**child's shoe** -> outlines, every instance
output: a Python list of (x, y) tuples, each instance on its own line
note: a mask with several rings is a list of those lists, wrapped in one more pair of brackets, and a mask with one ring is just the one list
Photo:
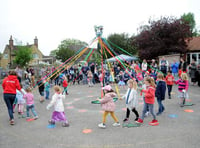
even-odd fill
[(49, 120), (48, 123), (54, 125), (55, 123), (55, 121)]
[(62, 127), (69, 127), (69, 123), (64, 123), (63, 122)]
[(40, 117), (36, 116), (35, 115), (34, 120), (36, 120)]
[(136, 116), (135, 121), (138, 121), (139, 117), (137, 117)]
[(14, 119), (11, 119), (10, 121), (10, 125), (14, 125), (15, 123), (14, 124)]
[(120, 124), (119, 122), (118, 122), (116, 122), (112, 125), (116, 127), (121, 125)]
[(125, 122), (126, 122), (130, 119), (126, 118), (122, 121)]
[(139, 118), (136, 122), (137, 123), (141, 123), (142, 125), (143, 121), (143, 120)]
[(102, 128), (106, 128), (106, 125), (104, 123), (100, 123), (99, 125), (98, 123), (98, 127)]
[(154, 119), (149, 123), (153, 125), (154, 124), (158, 122), (158, 120)]

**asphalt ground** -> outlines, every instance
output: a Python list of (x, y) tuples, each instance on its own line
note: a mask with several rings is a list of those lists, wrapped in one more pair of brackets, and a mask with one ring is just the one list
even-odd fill
[[(174, 86), (172, 92), (172, 99), (168, 99), (167, 94), (164, 102), (165, 110), (163, 114), (157, 117), (159, 124), (158, 126), (151, 126), (147, 123), (153, 119), (151, 115), (145, 118), (142, 127), (122, 128), (122, 122), (125, 117), (125, 101), (118, 100), (116, 103), (116, 114), (121, 124), (120, 128), (111, 126), (114, 122), (110, 115), (107, 116), (106, 129), (99, 129), (98, 124), (102, 122), (102, 115), (101, 106), (98, 104), (91, 104), (91, 101), (94, 100), (101, 95), (101, 88), (99, 84), (97, 84), (93, 87), (89, 87), (86, 85), (73, 85), (69, 86), (69, 93), (64, 101), (65, 107), (65, 112), (70, 125), (69, 127), (62, 127), (60, 122), (53, 128), (47, 125), (53, 110), (46, 110), (46, 107), (49, 101), (47, 100), (41, 104), (39, 101), (39, 93), (37, 89), (32, 90), (35, 97), (35, 107), (37, 114), (38, 112), (39, 119), (33, 121), (27, 122), (25, 118), (20, 118), (20, 117), (15, 109), (15, 125), (13, 126), (9, 125), (9, 119), (6, 106), (3, 100), (2, 87), (0, 90), (1, 97), (0, 102), (0, 148), (19, 148), (23, 147), (28, 148), (200, 148), (200, 108), (199, 106), (200, 102), (200, 88), (196, 86), (189, 86), (189, 101), (196, 105), (190, 106), (186, 106), (182, 108), (179, 106), (179, 102), (177, 90), (177, 86)], [(139, 100), (139, 105), (137, 109), (141, 116), (143, 105), (142, 97), (138, 94)], [(135, 116), (131, 111), (130, 118), (130, 122), (134, 123)], [(127, 87), (125, 89), (120, 87), (120, 94), (123, 95), (126, 91)], [(155, 113), (158, 109), (157, 102), (155, 102)], [(53, 96), (53, 89), (51, 88), (50, 96)], [(185, 110), (188, 110), (192, 112), (186, 112)], [(90, 133), (84, 133), (84, 131), (88, 132)]]

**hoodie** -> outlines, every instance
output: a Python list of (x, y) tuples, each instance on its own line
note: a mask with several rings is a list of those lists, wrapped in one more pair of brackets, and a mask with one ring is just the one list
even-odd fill
[(18, 81), (17, 76), (13, 75), (10, 75), (4, 79), (2, 85), (4, 92), (2, 93), (11, 94), (16, 94), (16, 89), (18, 90), (22, 90), (21, 89), (19, 82), (19, 79)]

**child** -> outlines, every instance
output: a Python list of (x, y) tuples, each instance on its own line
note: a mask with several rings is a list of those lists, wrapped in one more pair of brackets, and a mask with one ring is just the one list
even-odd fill
[(181, 79), (178, 80), (174, 83), (178, 84), (178, 96), (181, 100), (180, 107), (183, 107), (184, 106), (187, 93), (189, 85), (188, 84), (188, 77), (186, 73), (182, 73), (181, 75)]
[(87, 76), (89, 87), (92, 87), (93, 85), (93, 81), (92, 83), (93, 77), (93, 75), (91, 71), (89, 70), (87, 74)]
[(63, 86), (64, 90), (63, 91), (63, 95), (65, 92), (67, 96), (68, 95), (67, 88), (68, 88), (67, 77), (66, 76), (62, 77), (64, 78), (63, 82)]
[(115, 107), (115, 103), (113, 101), (113, 97), (117, 96), (116, 95), (112, 89), (113, 88), (109, 85), (107, 85), (101, 89), (105, 90), (103, 91), (105, 92), (105, 96), (101, 99), (96, 99), (100, 101), (102, 109), (104, 110), (103, 117), (103, 122), (98, 125), (101, 128), (106, 128), (105, 122), (106, 124), (106, 118), (109, 113), (110, 113), (115, 122), (113, 125), (114, 126), (120, 126), (120, 124), (116, 116), (115, 115), (114, 111), (116, 106)]
[(48, 100), (49, 100), (50, 88), (49, 79), (47, 79), (44, 85), (45, 89), (45, 95), (46, 93), (45, 99)]
[(25, 101), (23, 98), (23, 95), (26, 94), (25, 90), (23, 89), (21, 83), (20, 85), (22, 89), (20, 90), (22, 91), (16, 90), (17, 92), (16, 96), (17, 100), (18, 108), (18, 114), (22, 115), (23, 114)]
[(171, 71), (168, 71), (168, 73), (166, 77), (166, 82), (168, 90), (168, 95), (170, 100), (171, 99), (171, 95), (172, 87), (174, 83), (174, 76), (173, 76)]
[(153, 118), (153, 120), (149, 123), (154, 124), (158, 122), (156, 119), (156, 117), (154, 113), (154, 109), (155, 95), (155, 83), (153, 79), (149, 77), (146, 77), (144, 81), (146, 85), (146, 89), (144, 90), (145, 89), (140, 90), (145, 93), (145, 101), (142, 114), (142, 117), (137, 120), (136, 122), (139, 123), (143, 123), (144, 118), (147, 108), (148, 106), (151, 114), (152, 114)]
[(37, 80), (37, 83), (40, 95), (41, 96), (40, 101), (41, 103), (44, 102), (44, 84), (41, 76), (38, 82)]
[(126, 99), (126, 106), (127, 108), (126, 117), (123, 121), (125, 122), (129, 120), (130, 110), (135, 113), (136, 116), (135, 121), (137, 121), (139, 117), (139, 115), (136, 109), (137, 105), (138, 105), (137, 90), (137, 82), (135, 80), (129, 79), (127, 83), (128, 83), (128, 87), (129, 87), (126, 93), (126, 94), (121, 98)]
[(54, 92), (55, 92), (50, 103), (48, 104), (47, 109), (48, 111), (50, 108), (50, 107), (54, 106), (54, 112), (52, 113), (52, 117), (50, 121), (49, 119), (49, 123), (51, 124), (55, 124), (55, 122), (60, 121), (64, 122), (62, 124), (63, 127), (68, 127), (69, 125), (69, 124), (66, 118), (64, 111), (63, 99), (65, 98), (65, 95), (62, 95), (61, 90), (61, 88), (60, 87), (56, 85), (55, 87), (54, 85)]
[(155, 95), (156, 95), (159, 109), (158, 110), (157, 114), (156, 114), (157, 116), (162, 114), (162, 113), (165, 109), (165, 108), (162, 103), (163, 100), (165, 99), (166, 85), (165, 81), (163, 80), (164, 78), (163, 74), (159, 73), (157, 79), (156, 83), (157, 83)]
[(34, 97), (32, 93), (31, 92), (31, 88), (30, 88), (26, 89), (26, 91), (27, 92), (23, 97), (26, 101), (26, 106), (27, 118), (30, 118), (29, 110), (31, 109), (32, 113), (33, 113), (35, 121), (37, 118), (38, 120), (38, 115), (37, 114), (34, 107)]
[(124, 77), (122, 76), (124, 76), (123, 71), (120, 71), (119, 76), (119, 80), (118, 85), (122, 87), (125, 87)]

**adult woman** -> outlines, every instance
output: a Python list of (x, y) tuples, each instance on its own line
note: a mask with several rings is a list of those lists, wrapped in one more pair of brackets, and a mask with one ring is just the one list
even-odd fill
[(196, 80), (197, 76), (196, 78), (197, 74), (197, 68), (196, 64), (194, 60), (192, 60), (191, 64), (189, 66), (189, 71), (190, 69), (189, 74), (190, 72), (191, 81), (193, 84), (194, 85), (196, 83), (197, 79)]
[(15, 71), (10, 71), (8, 77), (6, 77), (3, 81), (2, 85), (4, 92), (3, 90), (3, 95), (5, 103), (6, 103), (10, 119), (10, 124), (13, 125), (14, 125), (13, 107), (13, 105), (16, 95), (16, 89), (20, 90), (21, 92), (21, 88), (20, 86), (18, 78), (17, 80), (17, 75)]

